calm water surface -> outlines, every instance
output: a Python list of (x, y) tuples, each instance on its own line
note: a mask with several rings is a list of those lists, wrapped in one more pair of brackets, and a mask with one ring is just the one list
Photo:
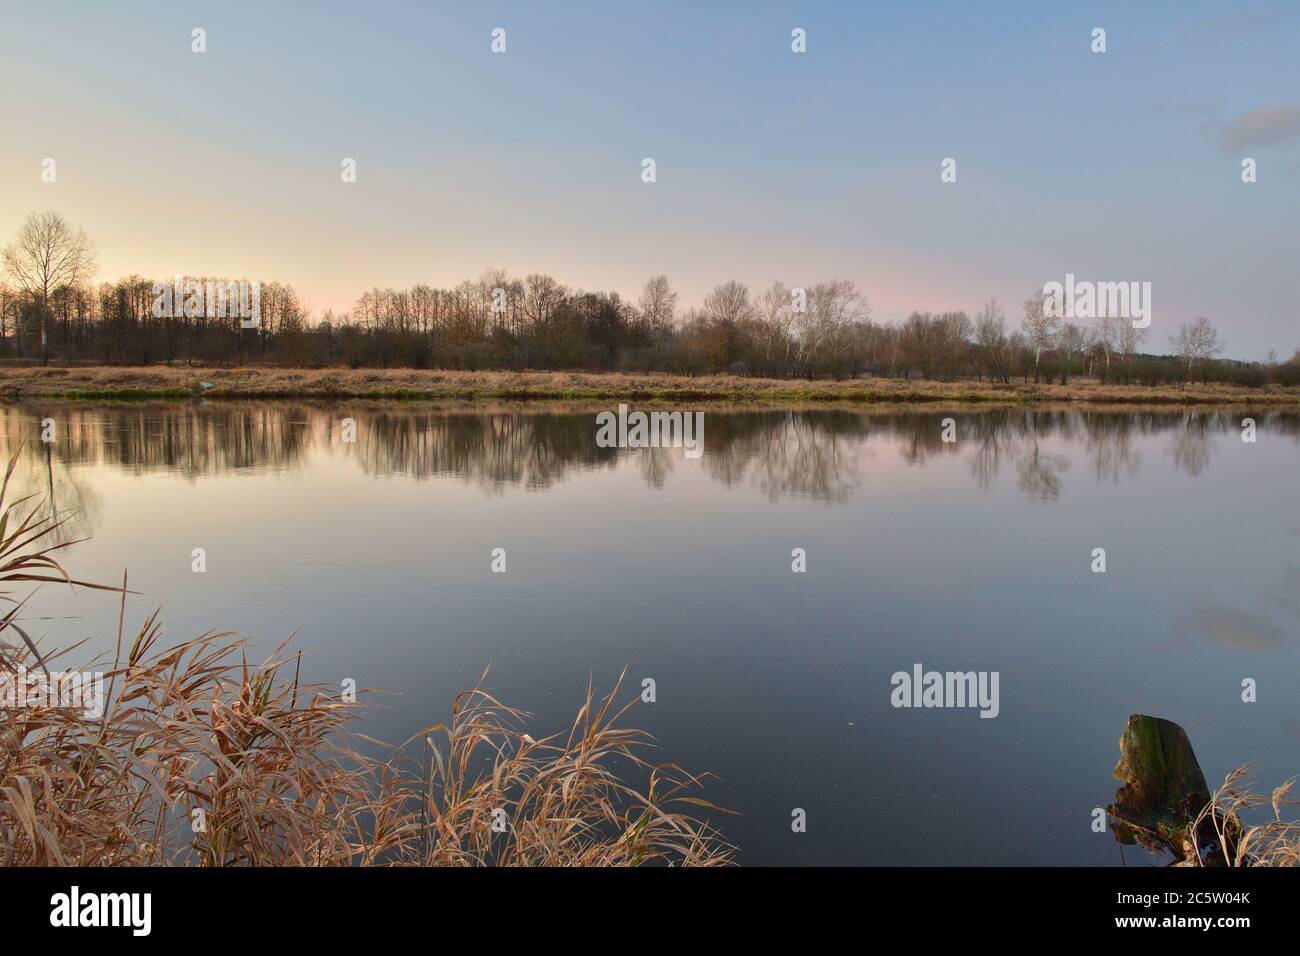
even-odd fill
[[(1248, 760), (1269, 789), (1300, 771), (1300, 415), (1274, 412), (706, 410), (705, 453), (597, 448), (594, 408), (179, 403), (99, 407), (55, 404), (0, 407), (6, 454), (25, 441), (16, 482), (74, 512), (69, 570), (91, 580), (114, 581), (129, 566), (135, 622), (156, 604), (176, 641), (216, 627), (241, 631), (267, 652), (296, 629), (307, 680), (392, 689), (365, 729), (391, 742), (448, 717), (450, 701), (490, 664), (489, 686), (502, 700), (535, 713), (541, 732), (567, 726), (589, 680), (607, 688), (626, 665), (634, 686), (653, 676), (658, 703), (634, 707), (633, 720), (658, 736), (664, 759), (717, 774), (705, 795), (743, 815), (718, 820), (746, 863), (1120, 864), (1114, 839), (1090, 832), (1091, 810), (1113, 800), (1117, 741), (1130, 712), (1167, 717), (1185, 726), (1211, 783)], [(45, 586), (26, 611), (28, 628), (50, 648), (86, 639), (85, 657), (110, 649), (118, 610), (112, 596)], [(892, 708), (890, 676), (919, 662), (929, 670), (1000, 671), (1000, 716), (981, 720), (975, 710)], [(1258, 420), (1258, 442), (1240, 440), (1243, 414)], [(506, 548), (508, 573), (490, 573), (490, 551)], [(57, 443), (40, 444), (40, 420), (55, 418)], [(807, 809), (808, 833), (790, 832), (794, 807)], [(790, 572), (794, 547), (807, 550), (807, 574)], [(207, 574), (191, 573), (194, 547), (207, 549)], [(1241, 702), (1244, 677), (1258, 681), (1258, 703)], [(943, 444), (941, 418), (955, 418), (958, 442)], [(1107, 574), (1089, 571), (1096, 547), (1107, 549)], [(356, 443), (339, 441), (344, 417), (357, 421)], [(1125, 848), (1129, 865), (1148, 861), (1141, 849)]]

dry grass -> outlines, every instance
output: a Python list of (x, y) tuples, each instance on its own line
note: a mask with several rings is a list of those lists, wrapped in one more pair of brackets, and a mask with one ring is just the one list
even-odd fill
[[(165, 648), (155, 614), (124, 642), (125, 579), (114, 660), (105, 673), (106, 703), (100, 715), (53, 703), (0, 708), (0, 865), (240, 865), (715, 865), (730, 862), (733, 852), (696, 812), (720, 809), (693, 795), (701, 781), (672, 765), (650, 765), (640, 755), (651, 741), (643, 732), (618, 726), (628, 708), (614, 705), (619, 688), (599, 700), (590, 690), (568, 733), (537, 740), (524, 731), (525, 714), (503, 706), (480, 686), (456, 698), (450, 723), (418, 733), (419, 758), (400, 749), (384, 760), (367, 757), (357, 747), (370, 739), (348, 731), (361, 705), (343, 700), (337, 690), (300, 684), (300, 660), (281, 647), (261, 665), (249, 666), (244, 642), (228, 633), (212, 633)], [(19, 512), (29, 501), (5, 502), (8, 478), (0, 489), (0, 581), (71, 581), (50, 553), (72, 544), (44, 545), (58, 520)], [(61, 654), (42, 656), (35, 642), (17, 627), (17, 603), (0, 622), (0, 682), (15, 681), (21, 669), (44, 672)], [(647, 778), (641, 789), (626, 781), (629, 775)], [(22, 641), (2, 640), (12, 630)]]
[(360, 369), (210, 368), (92, 366), (88, 367), (29, 367), (0, 369), (0, 398), (15, 400), (32, 398), (103, 399), (183, 398), (198, 394), (200, 381), (215, 386), (202, 394), (210, 398), (507, 399), (616, 399), (650, 401), (726, 401), (965, 402), (1031, 403), (1062, 402), (1129, 404), (1300, 404), (1300, 389), (1275, 387), (1256, 389), (1225, 385), (1152, 387), (1111, 385), (1080, 379), (1069, 385), (996, 384), (972, 381), (949, 382), (903, 381), (895, 379), (813, 380), (770, 379), (715, 375), (693, 377), (653, 373), (642, 374), (534, 371), (441, 371)]
[[(586, 700), (567, 733), (538, 741), (523, 730), (525, 714), (501, 704), (479, 687), (457, 697), (450, 725), (431, 728), (423, 738), (427, 756), (420, 848), (414, 862), (437, 865), (639, 865), (647, 863), (717, 864), (727, 862), (732, 854), (712, 829), (676, 807), (683, 804), (718, 811), (714, 805), (690, 794), (701, 782), (673, 764), (650, 766), (637, 753), (651, 741), (642, 731), (616, 726), (631, 704), (615, 709), (617, 688), (598, 701), (589, 688)], [(645, 792), (626, 786), (615, 770), (620, 766), (649, 774)], [(496, 815), (509, 834), (495, 834), (483, 823)], [(474, 772), (475, 764), (491, 769)]]
[[(1300, 821), (1284, 819), (1284, 810), (1300, 809), (1300, 802), (1291, 796), (1294, 778), (1267, 795), (1255, 791), (1247, 768), (1238, 768), (1228, 774), (1222, 786), (1215, 791), (1189, 831), (1189, 837), (1185, 846), (1188, 865), (1239, 867), (1291, 867), (1300, 865)], [(1272, 816), (1261, 823), (1251, 824), (1244, 819), (1262, 807), (1268, 807)]]

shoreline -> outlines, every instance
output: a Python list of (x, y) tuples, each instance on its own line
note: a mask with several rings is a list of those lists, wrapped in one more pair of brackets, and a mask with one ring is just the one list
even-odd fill
[[(47, 400), (85, 401), (208, 400), (557, 401), (607, 400), (653, 402), (692, 401), (770, 403), (916, 404), (943, 403), (1014, 405), (1070, 404), (1157, 405), (1300, 406), (1300, 388), (1211, 385), (1167, 386), (1107, 385), (1081, 378), (1067, 385), (861, 378), (841, 381), (750, 378), (728, 375), (685, 376), (655, 373), (377, 369), (192, 368), (159, 366), (89, 366), (85, 367), (27, 367), (0, 370), (0, 401)], [(214, 386), (203, 390), (201, 381)]]

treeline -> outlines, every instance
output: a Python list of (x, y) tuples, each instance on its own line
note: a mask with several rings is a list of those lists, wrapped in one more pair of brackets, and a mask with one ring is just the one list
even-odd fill
[(664, 276), (652, 278), (633, 302), (616, 293), (570, 290), (550, 276), (532, 275), (519, 279), (491, 270), (453, 288), (374, 289), (362, 295), (349, 313), (312, 316), (291, 285), (261, 284), (259, 323), (244, 329), (237, 314), (220, 317), (182, 307), (159, 311), (156, 281), (135, 275), (114, 283), (61, 285), (42, 295), (0, 282), (0, 358), (126, 364), (228, 365), (262, 363), (308, 367), (396, 367), (479, 369), (564, 369), (717, 373), (778, 377), (852, 377), (865, 374), (903, 378), (1055, 381), (1086, 374), (1108, 382), (1154, 385), (1198, 381), (1251, 385), (1300, 384), (1300, 352), (1287, 361), (1243, 362), (1218, 359), (1223, 344), (1206, 318), (1182, 325), (1170, 339), (1171, 355), (1143, 353), (1146, 333), (1123, 319), (1076, 325), (1044, 314), (1042, 296), (1030, 296), (1014, 323), (994, 299), (975, 312), (915, 312), (899, 324), (874, 322), (866, 300), (849, 280), (837, 279), (794, 290), (778, 283), (756, 294), (734, 280), (717, 286), (698, 307), (680, 308), (678, 296)]

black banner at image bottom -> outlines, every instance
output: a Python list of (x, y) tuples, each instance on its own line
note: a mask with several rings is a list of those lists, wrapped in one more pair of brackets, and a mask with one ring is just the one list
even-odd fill
[(68, 869), (0, 869), (9, 943), (34, 937), (114, 941), (127, 946), (188, 941), (211, 932), (340, 944), (371, 944), (389, 934), (396, 941), (415, 926), (454, 925), (459, 932), (517, 921), (558, 920), (561, 925), (618, 928), (621, 924), (687, 928), (707, 913), (714, 932), (781, 924), (856, 929), (874, 926), (924, 926), (927, 941), (951, 934), (966, 939), (975, 927), (984, 939), (1023, 937), (1041, 932), (1111, 936), (1197, 933), (1226, 941), (1241, 933), (1284, 926), (1283, 901), (1294, 896), (1295, 884), (1275, 870), (1144, 868), (1118, 869), (844, 868), (791, 871), (775, 868), (741, 868), (686, 872), (651, 869), (597, 872), (592, 870), (334, 869)]

